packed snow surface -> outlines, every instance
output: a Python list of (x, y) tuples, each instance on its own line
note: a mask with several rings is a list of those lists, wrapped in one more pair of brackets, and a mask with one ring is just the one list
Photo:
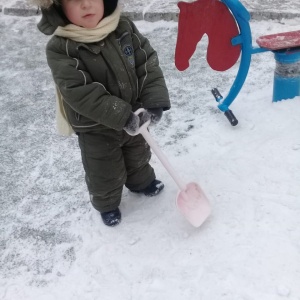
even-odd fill
[[(147, 36), (158, 53), (170, 93), (173, 108), (165, 113), (161, 122), (149, 130), (184, 182), (197, 182), (205, 192), (212, 206), (212, 214), (200, 228), (193, 228), (176, 209), (175, 200), (178, 188), (154, 154), (151, 162), (158, 176), (165, 184), (165, 190), (155, 198), (147, 198), (124, 189), (121, 207), (123, 222), (113, 229), (104, 226), (98, 213), (90, 205), (76, 137), (60, 137), (55, 130), (55, 100), (53, 84), (45, 56), (45, 48), (48, 38), (37, 31), (36, 27), (39, 17), (22, 18), (0, 15), (1, 42), (0, 47), (0, 131), (1, 177), (0, 184), (1, 206), (0, 229), (0, 299), (5, 300), (112, 300), (116, 299), (129, 300), (300, 300), (300, 97), (272, 103), (273, 78), (275, 63), (272, 53), (255, 54), (244, 87), (231, 107), (240, 123), (233, 128), (218, 108), (210, 90), (216, 86), (225, 97), (232, 84), (239, 66), (239, 62), (230, 70), (222, 73), (211, 71), (205, 59), (206, 39), (201, 42), (190, 62), (190, 68), (183, 72), (176, 70), (174, 63), (177, 23), (159, 22), (155, 23), (137, 22), (138, 28)], [(261, 35), (299, 29), (299, 19), (279, 22), (251, 22), (254, 40)]]

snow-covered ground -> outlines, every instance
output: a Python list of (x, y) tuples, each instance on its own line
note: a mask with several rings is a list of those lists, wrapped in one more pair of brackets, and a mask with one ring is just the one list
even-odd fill
[[(263, 0), (265, 1), (257, 0), (240, 0), (243, 5), (254, 15), (251, 16), (257, 20), (261, 20), (263, 16), (267, 16), (272, 19), (278, 19), (279, 15), (289, 18), (292, 14), (294, 18), (296, 15), (299, 17), (300, 4), (298, 0)], [(119, 0), (119, 2), (123, 8), (125, 12), (135, 12), (137, 17), (141, 12), (144, 16), (147, 14), (161, 14), (160, 17), (169, 19), (175, 16), (173, 15), (179, 12), (177, 4), (179, 0), (152, 0), (148, 1), (140, 0)], [(0, 6), (5, 7), (16, 7), (23, 8), (27, 6), (26, 4), (30, 3), (31, 0), (0, 0)], [(186, 2), (192, 2), (196, 0), (180, 0)], [(154, 19), (157, 20), (158, 16), (154, 17)], [(166, 16), (170, 13), (172, 16)]]
[[(110, 228), (104, 226), (97, 212), (92, 209), (86, 189), (80, 155), (75, 137), (68, 138), (57, 136), (54, 123), (54, 89), (44, 53), (47, 38), (37, 31), (36, 26), (39, 17), (20, 18), (1, 15), (0, 21), (1, 40), (0, 47), (0, 131), (1, 135), (0, 150), (1, 159), (0, 172), (1, 217), (0, 222), (0, 300), (112, 300), (116, 299), (129, 300), (300, 300), (300, 98), (272, 103), (274, 61), (272, 53), (254, 54), (248, 77), (242, 91), (231, 107), (239, 121), (238, 127), (231, 127), (227, 120), (217, 108), (209, 89), (217, 87), (225, 96), (232, 83), (239, 65), (224, 73), (218, 73), (208, 69), (205, 58), (205, 42), (199, 46), (188, 70), (181, 73), (174, 67), (174, 52), (176, 40), (177, 24), (162, 22), (152, 23), (136, 22), (141, 31), (146, 34), (158, 52), (170, 92), (172, 107), (157, 126), (151, 129), (151, 133), (185, 181), (197, 181), (210, 199), (213, 214), (199, 229), (194, 228), (177, 212), (175, 199), (178, 188), (154, 155), (152, 161), (158, 176), (166, 184), (165, 191), (155, 198), (142, 197), (124, 190), (121, 206), (123, 221), (118, 227)], [(279, 22), (252, 22), (253, 38), (266, 33), (300, 29), (299, 19)]]

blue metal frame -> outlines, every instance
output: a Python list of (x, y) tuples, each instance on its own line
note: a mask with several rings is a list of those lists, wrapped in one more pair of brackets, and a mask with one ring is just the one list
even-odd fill
[(251, 17), (248, 11), (239, 0), (221, 0), (231, 11), (237, 23), (239, 28), (240, 34), (232, 39), (232, 45), (241, 45), (241, 56), (240, 67), (238, 71), (237, 75), (231, 88), (227, 96), (218, 100), (219, 104), (218, 107), (221, 111), (225, 112), (229, 110), (229, 107), (236, 97), (240, 91), (245, 81), (250, 67), (252, 53), (253, 54), (269, 51), (268, 49), (261, 48), (252, 46), (252, 36), (251, 29), (249, 23)]

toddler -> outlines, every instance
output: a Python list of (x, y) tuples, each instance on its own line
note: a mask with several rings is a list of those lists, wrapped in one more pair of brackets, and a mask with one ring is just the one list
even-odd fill
[[(93, 207), (99, 211), (105, 225), (114, 226), (121, 222), (121, 213), (119, 209), (124, 184), (132, 192), (152, 196), (157, 195), (164, 187), (163, 183), (157, 179), (154, 170), (149, 164), (151, 153), (148, 145), (141, 134), (137, 133), (142, 123), (148, 120), (155, 124), (160, 120), (164, 111), (170, 108), (169, 95), (156, 53), (148, 41), (138, 30), (133, 22), (120, 14), (120, 8), (117, 0), (33, 0), (41, 7), (42, 17), (38, 25), (39, 30), (46, 35), (53, 35), (47, 45), (46, 54), (56, 88), (57, 102), (57, 122), (59, 131), (63, 134), (77, 133), (87, 185)], [(145, 108), (144, 112), (138, 115), (133, 113), (139, 108)]]

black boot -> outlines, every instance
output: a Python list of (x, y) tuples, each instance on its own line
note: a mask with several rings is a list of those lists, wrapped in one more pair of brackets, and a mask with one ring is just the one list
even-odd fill
[(145, 195), (150, 197), (155, 196), (161, 192), (162, 189), (163, 191), (164, 185), (161, 181), (155, 179), (145, 188), (141, 190), (130, 190), (131, 192), (136, 193), (143, 193)]
[(105, 225), (113, 227), (114, 226), (118, 225), (121, 221), (121, 213), (119, 209), (118, 207), (117, 209), (107, 212), (100, 213), (103, 221)]

